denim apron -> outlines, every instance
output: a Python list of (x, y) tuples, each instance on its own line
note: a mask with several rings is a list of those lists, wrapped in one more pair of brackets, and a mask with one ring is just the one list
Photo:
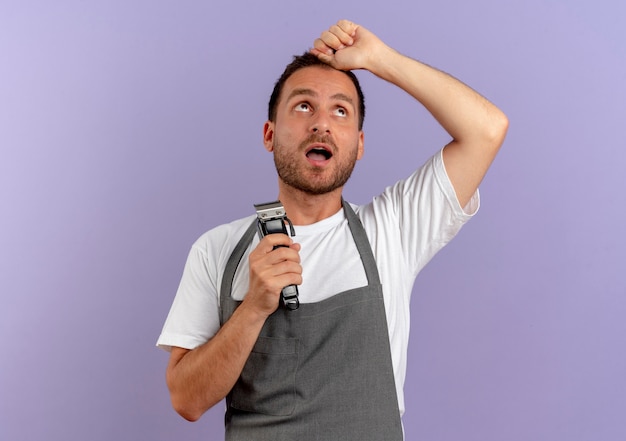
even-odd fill
[[(301, 303), (299, 309), (291, 311), (281, 306), (267, 319), (238, 380), (226, 399), (227, 408), (225, 417), (226, 441), (401, 441), (403, 436), (393, 372), (382, 288), (372, 250), (361, 223), (349, 204), (344, 201), (343, 205), (350, 229), (363, 263), (368, 282), (367, 286), (348, 290), (316, 303)], [(230, 257), (225, 270), (221, 289), (220, 320), (225, 323), (240, 303), (231, 297), (232, 284), (237, 267), (256, 233), (256, 220), (241, 239)]]

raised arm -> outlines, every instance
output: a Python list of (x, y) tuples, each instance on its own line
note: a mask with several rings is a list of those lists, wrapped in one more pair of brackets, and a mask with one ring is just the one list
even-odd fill
[(465, 206), (474, 194), (503, 142), (508, 128), (508, 120), (502, 111), (476, 92), (448, 74), (399, 53), (385, 44), (375, 35), (363, 27), (346, 20), (341, 20), (315, 40), (312, 52), (329, 65), (342, 70), (365, 69), (406, 91), (423, 105), (452, 137), (452, 141), (445, 146), (443, 153), (444, 164), (461, 206)]

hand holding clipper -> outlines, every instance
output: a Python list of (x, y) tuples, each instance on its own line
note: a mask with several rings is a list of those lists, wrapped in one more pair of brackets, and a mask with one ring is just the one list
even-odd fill
[[(256, 210), (258, 219), (257, 222), (259, 238), (263, 238), (266, 234), (280, 233), (287, 234), (291, 236), (295, 236), (295, 231), (292, 223), (287, 216), (285, 210), (280, 201), (273, 202), (254, 205)], [(298, 290), (296, 285), (290, 285), (283, 288), (281, 292), (281, 296), (284, 306), (290, 310), (295, 310), (299, 308)], [(287, 229), (287, 223), (290, 228), (289, 233)]]

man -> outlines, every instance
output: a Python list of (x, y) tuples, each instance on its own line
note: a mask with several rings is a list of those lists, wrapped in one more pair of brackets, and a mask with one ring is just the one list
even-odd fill
[[(450, 76), (394, 51), (364, 27), (342, 19), (316, 39), (311, 53), (296, 58), (276, 84), (264, 129), (264, 148), (273, 153), (278, 174), (278, 197), (295, 227), (297, 244), (287, 234), (270, 234), (259, 240), (255, 233), (255, 215), (224, 225), (205, 233), (192, 247), (180, 286), (158, 344), (171, 351), (166, 377), (174, 408), (187, 420), (195, 420), (226, 396), (226, 435), (229, 440), (402, 440), (401, 416), (404, 410), (403, 387), (406, 368), (410, 296), (415, 276), (434, 254), (448, 242), (478, 209), (478, 186), (504, 140), (508, 122), (503, 113), (480, 95)], [(408, 178), (395, 184), (365, 206), (352, 206), (342, 200), (342, 189), (364, 148), (362, 125), (365, 107), (358, 82), (349, 70), (365, 69), (406, 91), (423, 105), (453, 138), (448, 144)], [(282, 287), (298, 284), (301, 307), (294, 311), (278, 305)]]

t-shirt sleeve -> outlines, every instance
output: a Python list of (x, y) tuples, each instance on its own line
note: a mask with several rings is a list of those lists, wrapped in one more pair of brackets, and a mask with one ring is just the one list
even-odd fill
[(191, 249), (186, 262), (180, 284), (167, 318), (157, 342), (157, 346), (168, 351), (174, 346), (189, 349), (193, 349), (203, 344), (211, 338), (219, 329), (219, 305), (216, 278), (210, 268), (206, 252), (201, 245), (200, 239)]
[(444, 165), (441, 150), (407, 178), (386, 189), (382, 194), (374, 199), (370, 207), (377, 224), (378, 246), (393, 246), (396, 251), (401, 249), (402, 263), (414, 278), (427, 262), (456, 235), (464, 224), (478, 211), (480, 202), (478, 189), (465, 207), (461, 207)]

